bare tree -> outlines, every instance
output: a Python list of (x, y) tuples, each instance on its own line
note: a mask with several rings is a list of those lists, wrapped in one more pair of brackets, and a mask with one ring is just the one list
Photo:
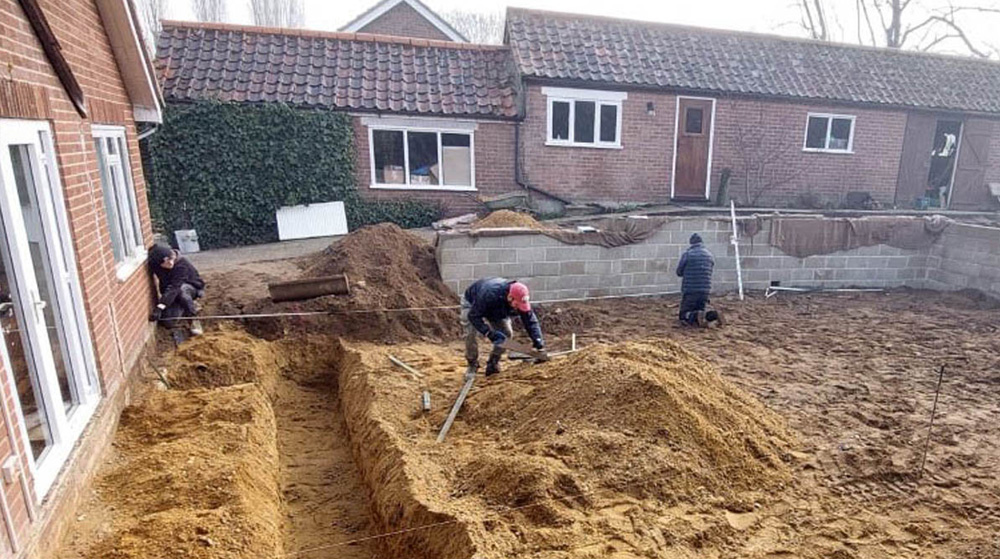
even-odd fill
[(764, 103), (757, 102), (747, 109), (745, 102), (730, 101), (727, 113), (733, 116), (734, 132), (724, 138), (736, 156), (737, 164), (733, 166), (733, 187), (742, 182), (746, 204), (753, 205), (774, 189), (793, 182), (803, 175), (804, 169), (801, 164), (795, 135), (787, 132), (796, 128), (792, 122), (774, 123), (773, 119), (767, 117)]
[(457, 10), (442, 14), (444, 18), (458, 31), (472, 43), (493, 44), (500, 44), (502, 41), (505, 23), (504, 13), (500, 12), (470, 12)]
[[(997, 46), (972, 38), (967, 31), (968, 17), (996, 17), (1000, 25), (1000, 9), (993, 3), (979, 3), (975, 0), (962, 0), (961, 4), (956, 5), (956, 0), (939, 0), (935, 6), (913, 0), (855, 0), (854, 5), (857, 39), (858, 44), (924, 51), (937, 50), (946, 44), (960, 45), (961, 50), (980, 58), (1000, 57), (1000, 51)], [(812, 38), (823, 40), (836, 40), (829, 31), (830, 6), (842, 6), (846, 4), (829, 0), (798, 0), (797, 5), (800, 13), (801, 25)]]
[(304, 9), (302, 0), (249, 0), (249, 7), (255, 25), (271, 27), (302, 27), (304, 23)]
[(155, 53), (156, 44), (161, 27), (161, 22), (166, 13), (166, 0), (137, 0), (136, 7), (141, 24), (143, 28), (142, 31), (147, 48), (151, 53)]
[(226, 18), (226, 9), (225, 0), (192, 0), (194, 10), (197, 20), (203, 22), (224, 22)]

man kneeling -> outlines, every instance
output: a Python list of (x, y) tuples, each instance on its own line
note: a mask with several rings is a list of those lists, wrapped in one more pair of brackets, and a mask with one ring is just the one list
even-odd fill
[(469, 366), (469, 374), (474, 374), (478, 369), (478, 334), (485, 336), (494, 344), (486, 368), (486, 375), (490, 376), (500, 372), (500, 362), (504, 349), (503, 345), (513, 334), (511, 323), (511, 316), (519, 316), (536, 350), (544, 353), (544, 343), (539, 321), (530, 304), (528, 288), (522, 283), (501, 278), (489, 278), (476, 281), (465, 291), (461, 304), (461, 323), (465, 331), (466, 358)]
[[(150, 318), (153, 321), (162, 321), (165, 327), (175, 329), (178, 317), (194, 317), (198, 313), (194, 300), (204, 296), (205, 284), (195, 267), (175, 250), (164, 245), (154, 245), (149, 252), (149, 265), (157, 280), (160, 298)], [(204, 333), (200, 321), (192, 320), (190, 326), (190, 333), (196, 336)]]
[(718, 326), (723, 326), (723, 318), (721, 312), (716, 310), (705, 311), (709, 302), (712, 283), (712, 276), (714, 268), (714, 256), (704, 245), (700, 234), (694, 233), (690, 238), (690, 246), (681, 257), (676, 271), (677, 275), (682, 277), (682, 300), (680, 305), (679, 318), (682, 323), (706, 327), (714, 323)]

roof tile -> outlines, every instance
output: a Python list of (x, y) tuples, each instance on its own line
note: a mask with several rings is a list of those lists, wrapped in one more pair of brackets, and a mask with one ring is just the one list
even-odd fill
[(515, 76), (509, 48), (362, 34), (297, 31), (218, 24), (164, 22), (159, 40), (156, 65), (166, 100), (180, 101), (215, 99), (226, 101), (283, 102), (300, 106), (366, 110), (387, 110), (418, 114), (448, 114), (507, 119), (517, 118)]
[(953, 110), (1000, 113), (1000, 63), (970, 58), (835, 44), (765, 35), (512, 8), (507, 10), (507, 33), (515, 62), (523, 76), (645, 87), (681, 88), (714, 91)]

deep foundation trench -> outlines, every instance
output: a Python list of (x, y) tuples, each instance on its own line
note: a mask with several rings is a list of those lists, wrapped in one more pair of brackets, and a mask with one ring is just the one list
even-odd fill
[[(657, 318), (675, 312), (672, 299), (614, 305), (569, 305), (544, 317), (553, 347), (566, 346), (570, 332), (580, 332), (585, 350), (543, 365), (509, 364), (499, 377), (479, 379), (445, 443), (434, 439), (462, 383), (462, 349), (456, 342), (388, 345), (344, 341), (315, 326), (265, 340), (230, 325), (183, 344), (163, 366), (171, 388), (156, 390), (124, 413), (114, 444), (115, 454), (98, 476), (93, 496), (57, 556), (61, 558), (385, 558), (472, 559), (499, 558), (874, 557), (1000, 557), (996, 438), (986, 427), (1000, 415), (996, 402), (996, 310), (978, 308), (974, 301), (921, 302), (929, 293), (720, 302), (735, 324), (727, 331), (649, 330)], [(933, 368), (923, 363), (928, 352), (952, 368), (924, 481), (914, 476), (933, 393)], [(389, 362), (390, 354), (418, 369), (417, 377)], [(420, 411), (423, 391), (431, 393), (431, 412)]]

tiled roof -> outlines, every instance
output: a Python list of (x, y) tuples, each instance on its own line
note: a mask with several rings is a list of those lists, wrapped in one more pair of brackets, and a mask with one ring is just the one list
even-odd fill
[(184, 22), (164, 22), (158, 44), (156, 65), (166, 101), (189, 101), (205, 99), (245, 102), (283, 102), (300, 107), (324, 107), (363, 112), (384, 112), (505, 119), (517, 117), (515, 72), (508, 47), (479, 45), (352, 33), (337, 33)]
[(507, 37), (520, 71), (525, 77), (626, 86), (670, 88), (711, 92), (787, 97), (993, 113), (1000, 113), (1000, 63), (967, 58), (844, 45), (763, 35), (511, 8), (507, 12)]

